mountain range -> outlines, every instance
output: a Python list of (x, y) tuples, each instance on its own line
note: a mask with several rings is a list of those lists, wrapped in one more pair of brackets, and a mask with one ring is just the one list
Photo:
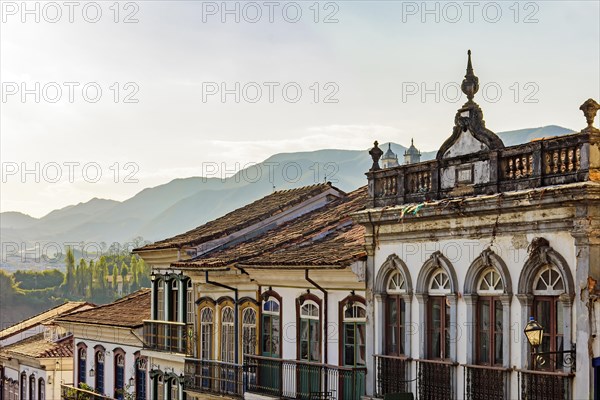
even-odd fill
[[(0, 212), (0, 223), (2, 242), (32, 243), (41, 242), (89, 242), (122, 243), (140, 236), (149, 241), (155, 241), (186, 231), (271, 193), (275, 189), (279, 190), (328, 181), (342, 190), (349, 191), (366, 184), (365, 172), (369, 169), (372, 161), (366, 150), (349, 150), (327, 149), (317, 151), (275, 154), (258, 165), (240, 171), (227, 179), (198, 177), (180, 178), (156, 187), (146, 188), (127, 200), (122, 201), (94, 198), (86, 202), (68, 206), (51, 212), (38, 219), (19, 212)], [(543, 127), (497, 133), (507, 146), (523, 143), (537, 138), (564, 135), (573, 131), (562, 127), (552, 125)], [(391, 147), (401, 161), (406, 147), (391, 142)], [(422, 153), (422, 161), (434, 158), (436, 151)], [(385, 151), (388, 146), (387, 142), (380, 147)]]

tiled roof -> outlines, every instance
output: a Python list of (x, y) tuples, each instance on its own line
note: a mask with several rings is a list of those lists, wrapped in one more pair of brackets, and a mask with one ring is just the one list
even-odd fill
[(70, 314), (56, 319), (59, 322), (72, 322), (99, 325), (107, 325), (121, 327), (135, 328), (143, 325), (143, 320), (151, 319), (150, 312), (151, 307), (150, 300), (150, 289), (141, 289), (114, 302), (91, 309)]
[(41, 333), (2, 348), (1, 353), (6, 354), (13, 354), (22, 355), (35, 358), (48, 358), (73, 357), (73, 339), (71, 335), (55, 342), (44, 339), (44, 333)]
[(66, 302), (62, 304), (38, 314), (0, 331), (0, 340), (6, 339), (14, 335), (32, 328), (36, 326), (50, 321), (58, 316), (70, 313), (82, 308), (94, 307), (94, 304), (86, 302)]
[(233, 265), (324, 266), (343, 266), (366, 256), (364, 245), (364, 228), (353, 223), (349, 215), (364, 208), (368, 194), (365, 186), (320, 208), (265, 232), (258, 236), (226, 248), (209, 252), (189, 261), (171, 264), (175, 267), (206, 269)]
[(343, 194), (340, 190), (334, 187), (329, 183), (324, 183), (292, 189), (277, 191), (258, 200), (187, 232), (134, 250), (134, 252), (172, 248), (178, 248), (185, 245), (193, 246), (211, 240), (223, 237), (271, 217), (301, 203), (308, 199), (333, 189)]

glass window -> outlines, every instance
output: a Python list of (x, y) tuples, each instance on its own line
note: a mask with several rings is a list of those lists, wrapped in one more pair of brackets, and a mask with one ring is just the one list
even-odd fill
[(274, 299), (271, 299), (263, 303), (262, 316), (262, 356), (279, 357), (280, 353), (280, 340), (281, 336), (280, 331), (280, 305), (278, 300)]
[(200, 341), (201, 339), (200, 348), (200, 358), (204, 360), (212, 360), (213, 336), (213, 327), (214, 321), (213, 316), (213, 312), (212, 308), (208, 307), (203, 307), (200, 312)]
[(388, 281), (387, 289), (387, 293), (406, 293), (406, 285), (404, 277), (399, 271), (395, 271), (390, 277)]
[(300, 331), (298, 332), (299, 336), (300, 354), (300, 360), (311, 361), (311, 362), (320, 360), (320, 343), (319, 320), (319, 306), (313, 300), (306, 300), (300, 308)]
[(125, 384), (124, 385), (125, 376), (124, 378), (125, 366), (125, 356), (121, 353), (117, 353), (114, 358), (115, 366), (115, 398), (118, 400), (123, 400), (124, 396), (124, 390)]
[(45, 383), (44, 379), (40, 378), (38, 382), (38, 400), (45, 400)]
[(450, 340), (450, 307), (445, 296), (431, 296), (428, 301), (428, 320), (429, 324), (428, 331), (428, 358), (433, 359), (445, 359), (449, 358)]
[(232, 307), (227, 306), (222, 309), (221, 332), (221, 361), (232, 363), (236, 362), (234, 349), (235, 345), (234, 318), (234, 312)]
[(344, 308), (343, 330), (344, 358), (343, 362), (345, 366), (362, 367), (366, 365), (365, 345), (366, 339), (366, 307), (361, 303), (352, 303), (351, 307), (347, 305)]
[(161, 278), (161, 280), (158, 280), (157, 285), (158, 289), (157, 290), (157, 320), (161, 321), (165, 321), (164, 308), (165, 307), (164, 300), (165, 302), (164, 293), (164, 282)]
[(147, 362), (145, 358), (139, 357), (136, 360), (136, 367), (135, 390), (135, 394), (136, 400), (147, 400)]
[(256, 311), (253, 307), (248, 307), (243, 310), (242, 317), (242, 342), (243, 354), (254, 355), (256, 352), (256, 342), (257, 332), (256, 321), (257, 323)]
[(191, 280), (189, 279), (187, 280), (186, 303), (186, 310), (187, 316), (186, 316), (188, 324), (192, 324), (194, 321), (194, 288)]
[(31, 375), (29, 379), (29, 400), (36, 400), (36, 387), (37, 387), (36, 383), (36, 379), (34, 375)]
[(95, 356), (95, 387), (96, 391), (103, 394), (104, 392), (104, 358), (105, 354), (103, 350), (97, 350)]
[(399, 271), (395, 271), (390, 277), (387, 286), (387, 297), (384, 304), (385, 312), (384, 320), (385, 328), (385, 344), (384, 348), (385, 354), (398, 356), (399, 355), (405, 354), (404, 338), (405, 312), (405, 303), (401, 295), (406, 292), (406, 285), (404, 277)]
[(82, 346), (83, 347), (79, 347), (78, 352), (78, 384), (85, 383), (86, 383), (87, 365), (86, 366), (87, 352), (87, 348)]

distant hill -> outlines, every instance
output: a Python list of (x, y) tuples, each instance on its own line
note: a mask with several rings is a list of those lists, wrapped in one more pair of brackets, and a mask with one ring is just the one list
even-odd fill
[[(227, 179), (194, 177), (177, 179), (165, 184), (143, 190), (132, 197), (122, 202), (95, 198), (87, 202), (69, 206), (53, 211), (39, 219), (17, 212), (5, 212), (0, 214), (2, 241), (15, 241), (28, 243), (45, 242), (124, 242), (140, 236), (147, 240), (156, 241), (188, 230), (271, 193), (275, 189), (279, 190), (322, 182), (327, 180), (343, 190), (350, 191), (366, 183), (365, 173), (370, 167), (372, 161), (365, 150), (348, 150), (326, 149), (317, 151), (275, 154), (259, 164), (241, 171)], [(498, 133), (507, 146), (523, 143), (536, 138), (564, 135), (573, 131), (557, 126), (548, 126)], [(392, 150), (402, 159), (406, 147), (392, 143)], [(435, 158), (436, 151), (422, 153), (422, 161)], [(387, 150), (387, 143), (380, 146)]]

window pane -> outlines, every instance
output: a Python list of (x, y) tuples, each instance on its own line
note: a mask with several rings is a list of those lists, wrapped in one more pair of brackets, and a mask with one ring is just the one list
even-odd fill
[(479, 302), (479, 319), (478, 323), (479, 333), (479, 347), (478, 351), (479, 357), (479, 363), (486, 364), (490, 363), (489, 355), (490, 337), (489, 327), (490, 319), (490, 309), (489, 305), (490, 301), (481, 299)]
[(431, 331), (431, 349), (430, 358), (441, 358), (441, 308), (440, 310), (441, 304), (439, 299), (431, 299), (431, 324), (432, 322)]

